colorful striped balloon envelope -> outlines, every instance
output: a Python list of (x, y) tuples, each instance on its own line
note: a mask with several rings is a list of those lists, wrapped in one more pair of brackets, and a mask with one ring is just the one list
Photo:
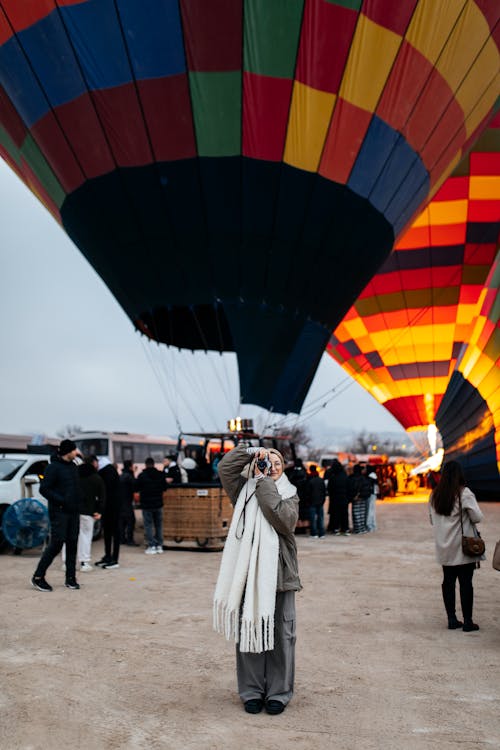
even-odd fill
[(473, 324), (458, 356), (455, 368), (437, 413), (436, 423), (442, 435), (447, 458), (460, 460), (466, 471), (467, 478), (481, 497), (498, 500), (500, 473), (500, 301), (498, 293), (500, 282), (500, 250), (478, 299), (473, 316)]
[(389, 254), (396, 239), (455, 166), (489, 120), (499, 89), (499, 2), (491, 0), (216, 0), (0, 0), (0, 153), (53, 214), (105, 282), (138, 330), (153, 340), (184, 348), (237, 352), (242, 400), (282, 412), (299, 411), (331, 332)]
[[(393, 253), (365, 289), (335, 331), (328, 346), (328, 352), (408, 429), (422, 429), (437, 422), (447, 453), (455, 454), (460, 444), (463, 454), (482, 452), (484, 460), (495, 465), (500, 435), (500, 373), (498, 367), (500, 340), (498, 325), (498, 268), (492, 269), (500, 242), (500, 118), (497, 114), (490, 127), (398, 243)], [(469, 456), (468, 463), (477, 464), (477, 458)]]

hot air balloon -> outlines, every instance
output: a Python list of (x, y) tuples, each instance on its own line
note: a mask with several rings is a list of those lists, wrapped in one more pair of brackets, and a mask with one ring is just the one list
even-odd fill
[[(335, 331), (329, 344), (329, 353), (408, 429), (424, 429), (438, 422), (444, 446), (461, 445), (471, 447), (471, 435), (481, 436), (483, 442), (481, 463), (487, 463), (490, 468), (481, 465), (485, 482), (498, 479), (495, 432), (500, 418), (499, 392), (500, 384), (496, 361), (500, 345), (495, 337), (494, 298), (491, 271), (500, 242), (500, 115), (497, 115), (470, 153), (442, 186), (435, 197), (397, 244), (393, 253), (362, 293)], [(463, 397), (456, 397), (457, 383), (464, 381), (463, 370), (469, 374), (471, 358), (481, 362), (480, 375), (467, 382), (468, 407)], [(490, 317), (480, 310), (485, 297)], [(489, 441), (489, 451), (484, 450), (485, 435)], [(464, 417), (465, 409), (469, 413), (468, 422)]]
[(436, 416), (436, 423), (442, 435), (447, 458), (460, 460), (466, 472), (467, 478), (480, 498), (498, 500), (500, 469), (500, 306), (498, 294), (500, 283), (500, 250), (479, 298), (474, 316), (474, 325), (459, 354), (456, 365)]
[(182, 348), (238, 352), (241, 400), (283, 412), (299, 411), (331, 332), (391, 250), (394, 241), (460, 159), (466, 144), (485, 127), (498, 93), (500, 7), (495, 0), (451, 0), (444, 5), (425, 0), (143, 0), (0, 0), (0, 153), (46, 205), (110, 289), (138, 330), (153, 340)]

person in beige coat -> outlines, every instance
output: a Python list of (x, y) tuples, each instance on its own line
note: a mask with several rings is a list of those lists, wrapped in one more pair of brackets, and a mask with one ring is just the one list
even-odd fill
[(294, 531), (298, 516), (298, 499), (296, 490), (284, 473), (284, 459), (278, 451), (253, 448), (240, 444), (220, 461), (218, 468), (221, 483), (235, 507), (223, 554), (214, 597), (214, 629), (236, 642), (236, 658), (238, 691), (247, 713), (258, 713), (265, 707), (268, 714), (280, 714), (293, 696), (296, 633), (295, 618), (295, 592), (301, 589), (298, 573), (297, 554)]
[[(437, 561), (443, 566), (442, 595), (448, 618), (448, 629), (462, 628), (465, 632), (475, 631), (480, 628), (472, 620), (473, 600), (472, 578), (477, 563), (469, 556), (464, 555), (462, 548), (462, 525), (464, 536), (473, 536), (477, 533), (474, 524), (483, 521), (483, 515), (471, 490), (465, 486), (465, 479), (460, 464), (454, 460), (444, 465), (439, 482), (431, 494), (429, 502), (430, 518), (434, 531)], [(464, 622), (459, 621), (456, 616), (455, 603), (455, 593), (457, 577), (459, 581), (461, 606)], [(462, 524), (459, 516), (462, 515)]]

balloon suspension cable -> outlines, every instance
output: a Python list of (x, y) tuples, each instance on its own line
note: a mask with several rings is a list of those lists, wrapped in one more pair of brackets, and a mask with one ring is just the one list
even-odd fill
[[(186, 383), (190, 380), (190, 370), (185, 368), (181, 350), (175, 352), (173, 347), (165, 345), (159, 345), (159, 354), (161, 359), (163, 376), (167, 383), (171, 379), (170, 385), (174, 392), (174, 398), (178, 401), (180, 400), (193, 419), (199, 430), (204, 432), (204, 428), (192, 407), (190, 401), (184, 394), (181, 387), (178, 384), (179, 382)], [(184, 372), (178, 373), (178, 370), (183, 366)]]
[(143, 335), (141, 333), (140, 338), (141, 344), (146, 358), (156, 378), (167, 405), (171, 411), (178, 430), (180, 433), (182, 431), (180, 422), (175, 408), (174, 407), (164, 379), (158, 370), (157, 365), (152, 354), (149, 340), (146, 342)]

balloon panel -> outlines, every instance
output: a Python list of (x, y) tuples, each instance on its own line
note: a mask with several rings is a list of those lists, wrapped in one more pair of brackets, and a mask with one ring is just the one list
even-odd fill
[(436, 414), (465, 342), (470, 341), (477, 319), (477, 305), (484, 292), (484, 287), (498, 248), (500, 225), (500, 117), (497, 117), (473, 150), (441, 188), (435, 197), (397, 244), (393, 253), (366, 287), (333, 334), (328, 347), (330, 354), (407, 428), (424, 428), (435, 421)]
[(466, 471), (467, 480), (473, 482), (483, 498), (497, 499), (500, 476), (500, 301), (498, 294), (500, 283), (500, 256), (499, 252), (477, 302), (473, 325), (468, 338), (461, 348), (455, 369), (436, 416), (436, 423), (442, 434), (447, 459), (459, 458)]
[[(96, 269), (138, 329), (155, 340), (181, 347), (237, 351), (242, 400), (283, 411), (299, 410), (329, 335), (388, 254), (395, 240), (484, 128), (498, 93), (498, 4), (484, 1), (438, 4), (425, 0), (244, 0), (141, 0), (0, 1), (0, 153), (54, 215)], [(303, 368), (296, 365), (303, 351)]]

